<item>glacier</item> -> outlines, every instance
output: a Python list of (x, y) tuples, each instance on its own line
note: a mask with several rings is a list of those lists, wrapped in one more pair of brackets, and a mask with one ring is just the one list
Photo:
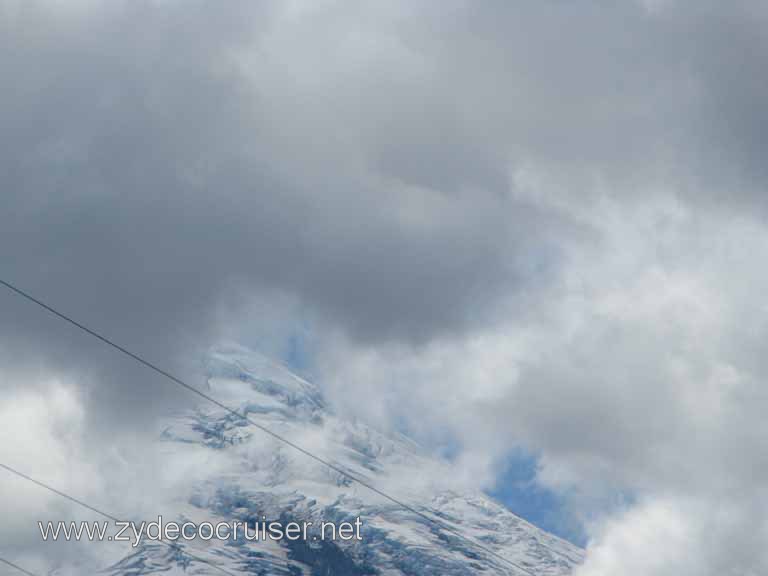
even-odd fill
[[(340, 417), (327, 402), (320, 389), (277, 362), (258, 353), (230, 345), (210, 351), (205, 362), (208, 393), (227, 406), (335, 465), (336, 471), (264, 433), (244, 418), (210, 404), (172, 414), (163, 422), (158, 441), (161, 451), (194, 459), (214, 452), (218, 463), (191, 484), (189, 490), (176, 495), (176, 520), (257, 522), (264, 518), (286, 522), (354, 521), (357, 516), (363, 521), (362, 541), (202, 541), (184, 542), (178, 549), (159, 542), (143, 542), (102, 572), (111, 576), (138, 576), (160, 573), (171, 575), (220, 575), (214, 564), (233, 574), (274, 575), (383, 575), (449, 575), (496, 574), (554, 576), (569, 575), (584, 559), (584, 550), (532, 525), (480, 491), (469, 490), (452, 481), (452, 465), (435, 457), (404, 435), (381, 432), (359, 421)], [(431, 522), (351, 480), (338, 469), (359, 478), (432, 518)]]

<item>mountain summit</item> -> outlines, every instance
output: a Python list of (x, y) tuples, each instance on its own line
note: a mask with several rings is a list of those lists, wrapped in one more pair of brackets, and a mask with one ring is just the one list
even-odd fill
[[(583, 550), (535, 527), (484, 494), (463, 490), (451, 482), (451, 465), (434, 458), (405, 436), (384, 434), (356, 421), (348, 421), (335, 414), (317, 387), (260, 354), (234, 347), (211, 352), (205, 362), (210, 395), (335, 466), (335, 471), (265, 433), (241, 417), (207, 404), (168, 419), (160, 437), (163, 451), (209, 463), (202, 480), (194, 482), (188, 493), (178, 494), (177, 520), (220, 522), (273, 520), (321, 523), (362, 520), (362, 541), (216, 541), (183, 543), (183, 548), (206, 562), (195, 560), (158, 542), (145, 542), (106, 571), (110, 576), (138, 576), (162, 572), (168, 574), (220, 574), (209, 562), (236, 574), (273, 575), (446, 575), (493, 574), (567, 576), (583, 559)], [(337, 470), (345, 471), (435, 519), (431, 522), (355, 482)]]

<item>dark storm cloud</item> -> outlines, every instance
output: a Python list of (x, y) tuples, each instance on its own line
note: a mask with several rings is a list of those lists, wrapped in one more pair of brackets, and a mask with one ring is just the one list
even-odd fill
[(768, 8), (765, 3), (744, 0), (726, 5), (709, 1), (677, 6), (670, 16), (670, 23), (691, 63), (700, 98), (691, 130), (699, 139), (695, 147), (707, 165), (701, 170), (720, 187), (728, 189), (727, 196), (733, 195), (735, 182), (750, 193), (753, 199), (763, 195), (762, 189), (768, 181), (768, 167), (766, 163), (768, 112), (764, 104), (768, 96), (768, 78), (764, 71), (764, 57), (768, 50)]
[[(514, 170), (532, 163), (559, 178), (570, 196), (582, 197), (594, 175), (609, 182), (655, 183), (671, 176), (684, 183), (699, 177), (700, 167), (717, 171), (726, 149), (733, 178), (760, 175), (762, 82), (753, 65), (763, 39), (746, 2), (707, 11), (681, 3), (652, 14), (636, 3), (514, 2), (333, 6), (293, 13), (275, 3), (147, 3), (102, 6), (4, 5), (1, 39), (0, 166), (3, 206), (0, 215), (0, 254), (3, 276), (159, 361), (206, 341), (216, 305), (233, 288), (256, 294), (290, 294), (313, 314), (365, 342), (400, 341), (414, 343), (482, 328), (493, 322), (501, 304), (528, 298), (558, 276), (559, 242), (573, 240), (566, 216), (546, 204), (524, 202), (510, 183)], [(8, 347), (27, 350), (38, 342), (40, 355), (64, 364), (100, 365), (94, 346), (3, 294), (3, 339)], [(105, 387), (101, 393), (131, 400), (130, 387)], [(123, 371), (104, 356), (105, 371), (118, 381)], [(722, 35), (744, 29), (732, 43)]]
[[(244, 285), (256, 293), (291, 293), (316, 314), (362, 338), (421, 340), (485, 320), (498, 297), (538, 281), (522, 274), (545, 274), (555, 253), (543, 242), (546, 220), (533, 208), (513, 201), (505, 192), (503, 162), (487, 159), (483, 150), (468, 150), (476, 159), (476, 170), (461, 171), (462, 133), (434, 138), (422, 122), (414, 136), (400, 133), (409, 120), (370, 120), (358, 142), (354, 133), (367, 113), (385, 114), (386, 84), (354, 97), (356, 107), (348, 114), (322, 95), (291, 103), (291, 86), (268, 86), (275, 78), (251, 79), (232, 62), (239, 50), (256, 54), (272, 16), (270, 6), (241, 3), (217, 9), (210, 5), (128, 5), (75, 17), (39, 6), (7, 11), (0, 54), (4, 88), (0, 107), (3, 207), (0, 215), (2, 276), (161, 363), (195, 344), (205, 344), (215, 305), (226, 289)], [(147, 408), (148, 401), (136, 392), (136, 383), (153, 379), (11, 295), (2, 294), (3, 346), (33, 363), (41, 361), (87, 374), (101, 383), (93, 394), (108, 406)], [(394, 97), (406, 106), (407, 89), (394, 87)], [(162, 391), (162, 383), (147, 383)]]

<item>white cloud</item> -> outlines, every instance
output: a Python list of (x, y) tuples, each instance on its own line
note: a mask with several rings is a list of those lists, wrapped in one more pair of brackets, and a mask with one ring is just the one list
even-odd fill
[[(0, 462), (15, 468), (34, 477), (45, 478), (52, 484), (61, 486), (63, 490), (76, 489), (81, 492), (95, 489), (93, 483), (97, 478), (92, 468), (83, 465), (82, 442), (84, 410), (76, 388), (53, 379), (31, 386), (4, 391), (0, 403), (0, 437), (7, 439), (0, 447)], [(3, 539), (11, 540), (14, 532), (23, 524), (32, 525), (32, 519), (36, 519), (56, 497), (33, 485), (19, 479), (4, 471), (0, 471), (0, 490), (4, 510), (9, 512), (1, 527)]]
[[(724, 218), (718, 211), (696, 208), (663, 195), (654, 199), (609, 201), (594, 205), (589, 217), (594, 239), (571, 246), (560, 286), (539, 295), (527, 318), (465, 338), (436, 342), (419, 350), (381, 347), (371, 348), (336, 341), (318, 353), (327, 382), (337, 382), (337, 401), (358, 410), (363, 398), (379, 397), (371, 416), (392, 422), (408, 414), (407, 425), (426, 437), (440, 429), (461, 443), (473, 476), (480, 484), (493, 481), (495, 465), (513, 444), (541, 455), (538, 482), (568, 495), (596, 538), (584, 574), (717, 574), (732, 547), (749, 548), (743, 569), (767, 560), (761, 548), (746, 546), (742, 533), (746, 526), (760, 533), (767, 524), (758, 512), (749, 518), (742, 512), (716, 532), (721, 539), (702, 546), (702, 537), (722, 519), (721, 510), (764, 509), (768, 501), (761, 493), (768, 471), (756, 458), (768, 448), (761, 415), (767, 366), (753, 355), (768, 335), (765, 307), (759, 294), (768, 288), (768, 274), (754, 264), (768, 256), (768, 232), (752, 218)], [(618, 520), (594, 506), (618, 493), (640, 494), (643, 501)], [(694, 498), (697, 506), (684, 504)]]

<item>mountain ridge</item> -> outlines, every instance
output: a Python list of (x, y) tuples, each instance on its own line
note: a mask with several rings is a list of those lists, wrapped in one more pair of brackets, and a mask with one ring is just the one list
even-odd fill
[[(339, 470), (396, 496), (435, 521), (430, 521), (353, 482), (348, 476), (311, 459), (251, 426), (247, 420), (220, 408), (206, 405), (176, 414), (164, 424), (159, 440), (170, 453), (215, 454), (221, 464), (187, 494), (178, 494), (179, 518), (251, 522), (262, 517), (287, 521), (347, 521), (359, 516), (364, 523), (363, 542), (299, 541), (264, 542), (220, 541), (188, 544), (194, 554), (236, 573), (255, 574), (361, 575), (514, 574), (565, 576), (584, 559), (581, 549), (528, 523), (482, 492), (461, 490), (451, 484), (451, 464), (437, 460), (406, 436), (385, 434), (357, 421), (347, 421), (336, 414), (316, 386), (263, 355), (240, 347), (212, 349), (205, 362), (209, 392), (218, 400), (327, 461)], [(140, 576), (160, 571), (170, 574), (214, 574), (215, 569), (150, 541), (107, 569), (109, 576)]]

